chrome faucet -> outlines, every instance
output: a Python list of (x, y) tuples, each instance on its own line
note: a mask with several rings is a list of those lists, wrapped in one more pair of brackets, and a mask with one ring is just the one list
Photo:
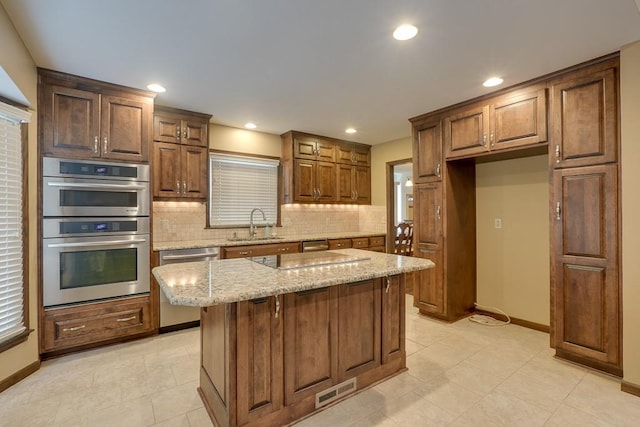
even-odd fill
[(264, 222), (265, 220), (266, 222), (266, 216), (262, 209), (258, 208), (254, 208), (251, 212), (250, 217), (250, 226), (249, 233), (250, 239), (253, 239), (257, 233), (253, 222), (253, 216), (254, 212), (258, 211), (262, 214)]

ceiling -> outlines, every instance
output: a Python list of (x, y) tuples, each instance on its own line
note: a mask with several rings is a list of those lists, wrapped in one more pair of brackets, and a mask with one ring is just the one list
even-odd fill
[[(489, 92), (480, 83), (495, 74), (505, 78), (502, 88), (618, 50), (625, 44), (640, 39), (640, 12), (635, 0), (197, 0), (0, 0), (38, 66), (137, 88), (155, 81), (168, 87), (166, 92), (157, 96), (156, 103), (214, 115), (213, 122), (240, 128), (247, 121), (256, 122), (259, 131), (280, 134), (292, 129), (373, 144), (410, 136), (409, 118)], [(399, 42), (390, 37), (395, 27), (409, 21), (420, 28), (414, 40)], [(343, 131), (352, 126), (359, 132), (348, 136)]]

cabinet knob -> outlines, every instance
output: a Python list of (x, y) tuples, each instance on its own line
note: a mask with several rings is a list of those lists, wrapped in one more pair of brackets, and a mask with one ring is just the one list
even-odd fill
[(436, 167), (436, 176), (439, 177), (441, 176), (441, 165), (439, 162)]
[(561, 206), (560, 202), (557, 202), (556, 205), (556, 210), (555, 208), (556, 214), (556, 220), (561, 220)]
[(186, 181), (183, 181), (182, 189), (183, 195), (186, 195), (187, 193), (187, 188)]
[(555, 149), (556, 163), (559, 163), (560, 161), (560, 146), (556, 144)]
[(437, 220), (440, 220), (441, 218), (441, 206), (437, 206), (436, 213)]
[(179, 127), (177, 127), (176, 132), (176, 139), (179, 140), (181, 135), (181, 128)]
[(98, 136), (94, 136), (94, 153), (97, 154), (98, 154), (99, 150), (98, 143), (99, 143), (98, 138)]
[(176, 181), (176, 194), (179, 195), (180, 195), (180, 181)]
[(494, 133), (491, 133), (490, 136), (490, 143), (493, 148), (494, 145)]
[(485, 146), (486, 146), (487, 142), (487, 135), (485, 134), (484, 133), (483, 138), (482, 145)]
[(104, 153), (107, 153), (108, 151), (108, 139), (105, 135), (105, 137), (103, 137), (103, 145)]
[(280, 307), (279, 295), (275, 295), (275, 310), (274, 317), (277, 318), (279, 317)]

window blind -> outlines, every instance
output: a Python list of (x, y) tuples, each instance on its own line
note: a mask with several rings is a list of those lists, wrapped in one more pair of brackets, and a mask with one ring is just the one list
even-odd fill
[[(269, 224), (275, 224), (277, 220), (278, 160), (214, 153), (210, 154), (210, 226), (248, 226), (251, 212), (255, 208), (263, 209)], [(265, 222), (260, 214), (256, 211), (254, 218), (254, 224), (264, 224)]]
[(25, 330), (24, 314), (23, 253), (22, 212), (23, 203), (22, 186), (23, 179), (22, 162), (22, 150), (20, 122), (28, 120), (29, 113), (0, 102), (0, 343), (17, 336)]

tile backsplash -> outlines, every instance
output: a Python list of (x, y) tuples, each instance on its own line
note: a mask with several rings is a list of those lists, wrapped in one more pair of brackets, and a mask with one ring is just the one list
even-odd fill
[[(339, 232), (363, 232), (386, 233), (386, 206), (352, 205), (313, 205), (293, 204), (281, 206), (281, 217), (282, 227), (277, 227), (277, 234), (284, 236), (302, 234), (317, 234)], [(248, 227), (233, 229), (205, 229), (206, 219), (206, 204), (198, 202), (158, 202), (153, 202), (153, 225), (154, 241), (178, 241), (225, 238), (231, 237), (235, 231), (238, 236), (248, 236)]]

